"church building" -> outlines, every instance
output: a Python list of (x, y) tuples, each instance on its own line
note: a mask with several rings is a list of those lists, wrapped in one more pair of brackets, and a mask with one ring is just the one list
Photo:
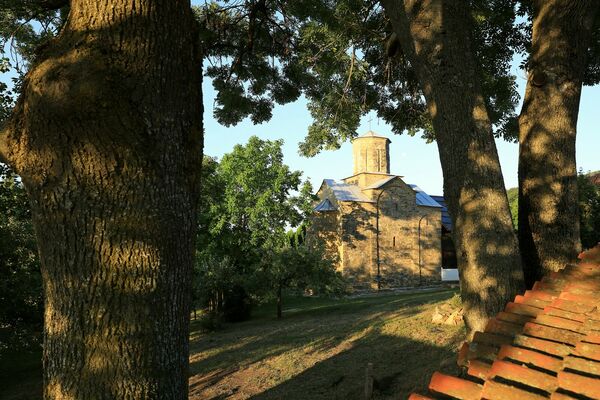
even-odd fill
[(371, 131), (353, 140), (354, 173), (340, 182), (330, 179), (324, 179), (317, 193), (319, 200), (315, 208), (307, 235), (309, 241), (320, 242), (330, 254), (337, 256), (337, 268), (356, 287), (391, 287), (423, 285), (440, 281), (440, 271), (442, 264), (442, 206), (416, 185), (405, 183), (401, 176), (390, 174), (389, 139)]

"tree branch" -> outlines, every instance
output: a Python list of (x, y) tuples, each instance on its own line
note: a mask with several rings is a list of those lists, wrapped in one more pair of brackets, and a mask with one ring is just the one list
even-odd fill
[(70, 0), (40, 0), (38, 3), (41, 8), (45, 10), (57, 10), (64, 7), (69, 5)]

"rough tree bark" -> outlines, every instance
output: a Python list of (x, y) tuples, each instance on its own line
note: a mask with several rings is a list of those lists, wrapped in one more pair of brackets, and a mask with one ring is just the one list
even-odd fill
[(479, 84), (478, 74), (470, 43), (470, 17), (468, 8), (462, 2), (437, 0), (409, 1), (381, 0), (406, 56), (416, 72), (426, 99), (436, 136), (444, 178), (444, 193), (454, 225), (453, 233), (461, 282), (461, 294), (465, 309), (465, 322), (469, 331), (482, 330), (488, 320), (498, 312), (523, 289), (523, 275), (516, 237), (513, 231), (506, 192), (490, 122)]
[(594, 20), (597, 14), (599, 2), (586, 0), (575, 1), (563, 0), (534, 1), (533, 31), (528, 80), (524, 102), (519, 121), (519, 242), (524, 264), (526, 285), (530, 286), (547, 272), (559, 270), (568, 262), (572, 261), (581, 249), (578, 210), (577, 177), (575, 153), (576, 129), (582, 84)]
[(189, 286), (193, 255), (198, 184), (197, 178), (202, 158), (201, 62), (196, 40), (197, 36), (189, 1), (163, 0), (71, 0), (69, 18), (61, 34), (44, 49), (26, 77), (22, 93), (10, 120), (0, 133), (0, 158), (10, 164), (22, 177), (30, 198), (41, 260), (45, 294), (44, 397), (48, 399), (187, 399), (188, 367)]

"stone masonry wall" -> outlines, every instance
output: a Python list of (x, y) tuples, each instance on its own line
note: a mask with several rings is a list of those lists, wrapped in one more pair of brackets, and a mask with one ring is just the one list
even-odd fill
[(373, 268), (374, 262), (374, 255), (372, 247), (370, 245), (375, 239), (376, 232), (374, 223), (375, 221), (374, 215), (375, 211), (373, 204), (360, 202), (341, 202), (341, 229), (340, 268), (346, 278), (349, 279), (354, 286), (366, 286), (370, 287), (375, 276)]
[(357, 174), (361, 172), (374, 172), (389, 173), (390, 169), (389, 162), (389, 139), (382, 137), (359, 137), (353, 140), (354, 174)]
[(341, 241), (340, 243), (340, 213), (337, 211), (328, 211), (326, 212), (315, 212), (311, 219), (311, 223), (308, 228), (307, 235), (307, 241), (310, 246), (322, 246), (324, 249), (327, 257), (334, 259), (339, 263)]
[(376, 201), (381, 189), (363, 191), (374, 203), (337, 201), (329, 188), (323, 187), (318, 194), (321, 199), (327, 198), (338, 207), (339, 211), (315, 212), (307, 236), (307, 240), (316, 241), (323, 244), (330, 255), (338, 255), (338, 268), (354, 287), (377, 287), (377, 242), (379, 241), (380, 272), (382, 285), (393, 287), (425, 285), (440, 282), (441, 250), (441, 212), (439, 208), (417, 206), (415, 192), (398, 177), (387, 184), (379, 200), (379, 240), (377, 240), (377, 212)]
[[(441, 213), (439, 208), (417, 206), (415, 192), (398, 178), (391, 183), (379, 199), (379, 253), (381, 281), (384, 286), (412, 286), (429, 284), (440, 280), (441, 252)], [(357, 283), (376, 285), (377, 271), (377, 238), (376, 203), (350, 203), (342, 202), (342, 235), (341, 264), (345, 275)], [(419, 275), (419, 242), (420, 244), (421, 270)], [(377, 196), (380, 190), (373, 190), (372, 196)], [(421, 232), (419, 240), (419, 220), (421, 220)]]

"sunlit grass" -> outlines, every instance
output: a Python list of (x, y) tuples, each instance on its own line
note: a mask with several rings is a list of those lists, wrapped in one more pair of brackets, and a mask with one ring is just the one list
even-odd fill
[[(190, 386), (192, 399), (218, 398), (223, 399), (308, 399), (343, 399), (362, 398), (365, 368), (369, 362), (373, 363), (376, 382), (375, 398), (405, 398), (410, 391), (422, 389), (435, 369), (454, 369), (455, 351), (464, 334), (463, 328), (435, 325), (430, 322), (434, 306), (451, 298), (455, 292), (450, 290), (417, 292), (347, 299), (299, 298), (286, 299), (283, 320), (275, 320), (275, 305), (266, 305), (256, 309), (254, 320), (225, 326), (223, 330), (211, 333), (194, 333), (191, 348), (191, 373)], [(193, 329), (199, 329), (199, 324), (192, 324)]]

